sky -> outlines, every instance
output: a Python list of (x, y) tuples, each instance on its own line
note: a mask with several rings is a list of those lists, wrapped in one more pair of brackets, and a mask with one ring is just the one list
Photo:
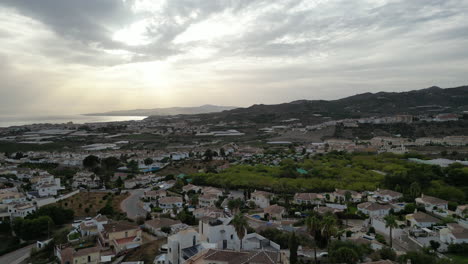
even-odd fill
[(425, 88), (435, 85), (442, 87), (454, 87), (468, 84), (468, 0), (215, 0), (0, 0), (0, 114), (71, 114), (142, 108), (151, 108), (211, 104), (237, 106), (280, 103), (301, 99), (336, 99), (364, 92), (403, 91)]

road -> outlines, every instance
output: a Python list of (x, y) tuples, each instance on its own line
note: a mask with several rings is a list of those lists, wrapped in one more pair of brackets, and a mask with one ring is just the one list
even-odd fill
[(20, 263), (30, 256), (30, 252), (32, 247), (36, 245), (34, 244), (27, 246), (17, 250), (9, 253), (0, 257), (0, 263), (5, 264), (18, 264)]
[(135, 219), (140, 216), (146, 216), (146, 212), (140, 205), (140, 199), (143, 195), (145, 191), (144, 189), (139, 189), (135, 190), (129, 190), (130, 196), (121, 202), (121, 210), (127, 213), (127, 217), (131, 219)]

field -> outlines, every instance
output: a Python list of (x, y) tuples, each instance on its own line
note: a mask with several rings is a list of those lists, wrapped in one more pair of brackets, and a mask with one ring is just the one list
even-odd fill
[(98, 211), (106, 205), (107, 199), (112, 199), (112, 207), (121, 213), (120, 204), (124, 199), (128, 197), (128, 194), (123, 194), (111, 197), (109, 194), (101, 192), (82, 192), (62, 201), (58, 202), (60, 206), (71, 209), (75, 212), (75, 216), (80, 217), (88, 216), (92, 216), (96, 215)]

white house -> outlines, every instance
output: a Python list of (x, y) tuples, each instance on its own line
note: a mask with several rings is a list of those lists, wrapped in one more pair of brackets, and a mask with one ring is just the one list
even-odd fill
[(322, 194), (312, 193), (296, 193), (294, 196), (294, 202), (297, 204), (320, 204), (321, 202), (325, 200), (325, 198)]
[(443, 242), (451, 244), (455, 244), (468, 243), (468, 229), (465, 228), (455, 223), (451, 223), (447, 224), (447, 228), (442, 229), (439, 233), (440, 235), (440, 240)]
[(199, 226), (200, 240), (208, 243), (212, 243), (216, 244), (218, 249), (227, 249), (238, 250), (240, 247), (240, 241), (238, 236), (235, 230), (234, 226), (230, 225), (231, 218), (221, 218), (217, 219), (204, 219), (199, 221)]
[(373, 198), (377, 200), (380, 200), (386, 202), (395, 201), (403, 197), (403, 194), (395, 191), (383, 189), (377, 189), (374, 193)]
[(287, 211), (286, 210), (283, 206), (280, 206), (275, 204), (273, 205), (272, 205), (263, 209), (264, 210), (264, 214), (269, 216), (270, 219), (281, 220), (282, 220), (283, 216), (284, 215), (285, 215)]
[(178, 220), (174, 220), (169, 218), (157, 218), (155, 219), (149, 220), (144, 223), (144, 227), (146, 228), (152, 233), (160, 237), (166, 237), (171, 234), (169, 232), (169, 234), (162, 231), (161, 228), (165, 227), (170, 228), (172, 233), (172, 227), (180, 224), (182, 223)]
[(439, 209), (446, 210), (448, 210), (448, 202), (446, 201), (435, 197), (429, 196), (422, 194), (421, 197), (415, 199), (416, 203), (424, 206), (425, 207), (427, 211), (431, 211)]
[(407, 222), (412, 226), (416, 226), (422, 228), (426, 228), (436, 224), (441, 221), (440, 220), (432, 216), (422, 212), (417, 212), (413, 214), (408, 214), (406, 217)]
[(218, 196), (215, 194), (210, 193), (208, 194), (204, 194), (198, 197), (199, 202), (199, 206), (202, 207), (211, 207), (215, 206), (215, 204), (218, 200)]
[(8, 205), (8, 211), (10, 214), (10, 215), (12, 218), (19, 217), (23, 218), (28, 215), (31, 214), (36, 211), (36, 206), (30, 203), (21, 203), (17, 204), (12, 204)]
[(166, 197), (160, 198), (158, 201), (160, 209), (161, 208), (165, 209), (180, 208), (183, 206), (183, 200), (181, 197), (177, 197), (174, 196), (170, 197)]
[(256, 191), (251, 194), (251, 198), (250, 200), (254, 202), (257, 206), (263, 209), (269, 206), (270, 206), (270, 201), (273, 196), (273, 194), (269, 192), (261, 191)]
[(330, 196), (330, 197), (332, 200), (341, 201), (346, 201), (346, 197), (349, 192), (349, 197), (351, 202), (361, 202), (362, 198), (362, 194), (355, 191), (350, 190), (346, 190), (336, 189)]
[(365, 202), (357, 205), (358, 211), (370, 216), (371, 217), (380, 217), (388, 215), (390, 211), (392, 208), (392, 206), (388, 204), (382, 204), (370, 202)]

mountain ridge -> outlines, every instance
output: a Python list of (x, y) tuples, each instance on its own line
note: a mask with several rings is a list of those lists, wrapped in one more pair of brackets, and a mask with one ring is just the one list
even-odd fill
[(88, 116), (167, 116), (185, 114), (197, 114), (212, 113), (224, 111), (233, 109), (238, 107), (230, 106), (222, 106), (207, 104), (199, 106), (191, 107), (176, 107), (158, 108), (144, 109), (122, 110), (112, 111), (100, 113), (94, 113), (82, 114)]

